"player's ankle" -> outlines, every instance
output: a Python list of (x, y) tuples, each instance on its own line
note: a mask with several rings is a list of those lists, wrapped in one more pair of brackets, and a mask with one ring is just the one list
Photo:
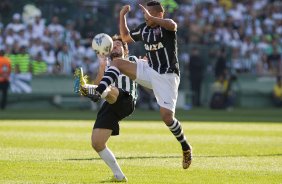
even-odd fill
[(183, 142), (182, 144), (181, 142), (182, 149), (183, 151), (187, 151), (191, 149), (191, 147), (187, 142)]

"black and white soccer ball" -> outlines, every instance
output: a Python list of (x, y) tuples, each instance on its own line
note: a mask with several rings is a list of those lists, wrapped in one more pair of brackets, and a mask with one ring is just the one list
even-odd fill
[(95, 36), (92, 41), (92, 48), (96, 53), (97, 55), (101, 55), (105, 56), (109, 55), (113, 48), (113, 42), (112, 38), (108, 35), (104, 33), (100, 33)]

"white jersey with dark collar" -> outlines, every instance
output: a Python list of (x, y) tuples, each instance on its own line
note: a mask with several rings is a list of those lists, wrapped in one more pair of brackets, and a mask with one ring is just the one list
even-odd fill
[[(114, 81), (113, 86), (114, 86), (130, 93), (135, 100), (136, 100), (138, 96), (137, 93), (137, 83), (129, 78), (129, 77), (121, 73), (116, 81)], [(132, 62), (136, 63), (138, 59), (136, 56), (129, 56), (127, 59), (131, 62)], [(110, 67), (109, 65), (107, 68)]]

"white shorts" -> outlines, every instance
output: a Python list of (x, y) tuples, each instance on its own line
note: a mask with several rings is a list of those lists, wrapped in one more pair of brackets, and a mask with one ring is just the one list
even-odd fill
[(137, 61), (137, 70), (136, 79), (135, 81), (139, 84), (143, 86), (153, 90), (156, 99), (158, 104), (162, 107), (170, 110), (173, 112), (175, 112), (176, 105), (178, 93), (178, 89), (180, 81), (180, 79), (178, 75), (174, 73), (160, 74), (149, 66), (147, 62), (141, 59), (140, 59), (138, 60)]

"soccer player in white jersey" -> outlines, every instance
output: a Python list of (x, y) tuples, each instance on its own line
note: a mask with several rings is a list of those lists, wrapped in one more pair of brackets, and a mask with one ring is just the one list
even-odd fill
[[(120, 168), (114, 155), (111, 151), (107, 146), (106, 143), (110, 136), (119, 135), (119, 121), (128, 116), (134, 111), (137, 97), (137, 84), (124, 75), (118, 75), (118, 79), (114, 80), (114, 84), (109, 86), (103, 96), (106, 101), (104, 102), (97, 115), (97, 118), (93, 128), (92, 135), (92, 146), (94, 149), (104, 161), (111, 169), (114, 175), (111, 181), (122, 182), (128, 181), (124, 174)], [(125, 58), (130, 60), (133, 62), (138, 59), (134, 56), (128, 57), (128, 48), (126, 43), (122, 42), (121, 38), (117, 36), (113, 36), (113, 49), (110, 55), (110, 59)], [(95, 84), (99, 84), (101, 80), (107, 67), (107, 59), (105, 58), (99, 57), (100, 62), (99, 71), (95, 80)], [(92, 97), (87, 94), (90, 93), (91, 87), (95, 87), (95, 85), (90, 85), (89, 84), (81, 86), (82, 94), (90, 98)], [(112, 72), (110, 67), (106, 72)]]
[(175, 117), (175, 111), (180, 79), (179, 66), (177, 52), (177, 24), (171, 19), (164, 19), (164, 10), (161, 4), (157, 1), (151, 1), (146, 4), (146, 7), (139, 5), (144, 14), (145, 22), (139, 25), (136, 29), (130, 30), (128, 29), (126, 19), (126, 14), (131, 10), (129, 5), (124, 6), (120, 12), (120, 33), (123, 41), (129, 43), (139, 41), (143, 42), (148, 62), (144, 62), (140, 60), (135, 63), (131, 63), (119, 58), (112, 61), (111, 72), (105, 72), (105, 74), (97, 88), (95, 88), (95, 93), (93, 97), (98, 100), (107, 87), (117, 78), (120, 73), (127, 75), (130, 79), (134, 80), (139, 84), (148, 88), (153, 89), (154, 94), (160, 107), (160, 114), (162, 119), (176, 138), (180, 143), (183, 151), (183, 158), (182, 165), (184, 169), (187, 169), (190, 165), (192, 161), (192, 148), (188, 142), (179, 121)]

